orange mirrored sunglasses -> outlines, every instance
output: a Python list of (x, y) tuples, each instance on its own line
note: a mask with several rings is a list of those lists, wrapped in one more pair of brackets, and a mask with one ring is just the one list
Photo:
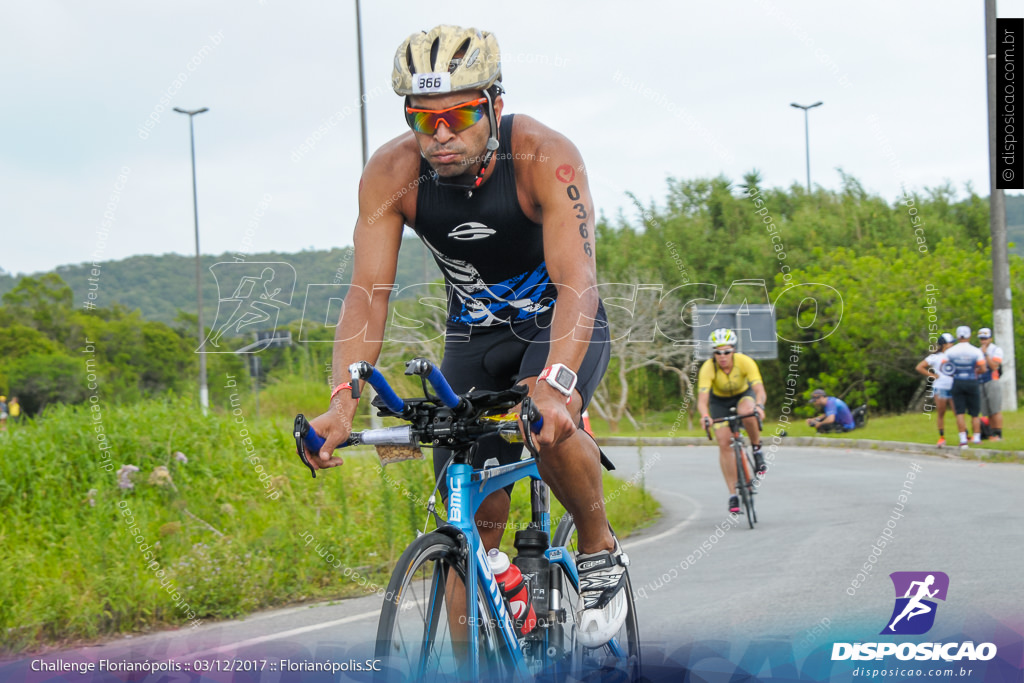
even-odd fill
[(439, 124), (443, 122), (451, 132), (457, 133), (467, 129), (482, 119), (486, 114), (487, 98), (482, 97), (476, 100), (459, 104), (452, 107), (440, 110), (422, 109), (406, 106), (406, 119), (410, 127), (417, 132), (432, 135), (436, 132)]

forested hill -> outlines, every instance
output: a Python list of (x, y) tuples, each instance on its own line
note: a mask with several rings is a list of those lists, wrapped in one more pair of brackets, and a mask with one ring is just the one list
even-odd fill
[[(180, 310), (195, 315), (195, 257), (174, 254), (133, 256), (122, 260), (101, 262), (96, 275), (92, 264), (58, 266), (55, 271), (73, 290), (76, 304), (83, 307), (91, 290), (95, 296), (92, 302), (99, 306), (122, 305), (130, 310), (139, 310), (144, 319), (172, 323)], [(301, 251), (297, 253), (261, 253), (244, 255), (246, 263), (288, 263), (295, 271), (295, 287), (291, 305), (281, 309), (280, 324), (286, 324), (301, 317), (308, 285), (348, 283), (351, 277), (352, 249), (348, 247), (342, 249)], [(429, 254), (418, 239), (410, 237), (403, 240), (397, 278), (400, 290), (416, 283), (438, 281), (441, 276)], [(204, 303), (204, 320), (209, 324), (214, 318), (218, 303), (218, 283), (209, 268), (218, 263), (234, 263), (236, 254), (202, 256)], [(1024, 195), (1006, 195), (1008, 235), (1012, 252), (1024, 257)], [(22, 277), (0, 272), (0, 296), (12, 290)], [(237, 275), (241, 270), (236, 266), (226, 275)], [(229, 297), (231, 292), (223, 291), (219, 298)], [(226, 279), (220, 286), (226, 290), (229, 286)]]
[[(594, 253), (613, 337), (609, 370), (595, 394), (592, 410), (612, 425), (652, 412), (693, 413), (688, 397), (695, 360), (692, 345), (695, 301), (733, 305), (770, 303), (775, 316), (779, 358), (760, 363), (772, 410), (780, 409), (784, 385), (805, 396), (813, 388), (886, 412), (906, 411), (924, 385), (915, 368), (945, 330), (993, 326), (988, 201), (972, 192), (961, 197), (948, 185), (893, 199), (869, 194), (854, 177), (842, 173), (842, 190), (762, 187), (759, 173), (751, 171), (738, 184), (725, 177), (668, 180), (665, 199), (593, 226), (599, 247)], [(0, 291), (9, 290), (0, 303), (0, 391), (16, 390), (29, 414), (55, 402), (73, 403), (85, 400), (81, 353), (87, 340), (102, 340), (95, 352), (107, 391), (122, 401), (187, 389), (195, 370), (195, 263), (187, 256), (141, 256), (121, 261), (71, 267), (19, 282), (0, 276)], [(354, 263), (349, 249), (291, 254), (253, 254), (236, 263), (232, 254), (204, 258), (204, 324), (215, 347), (223, 335), (287, 328), (301, 344), (266, 351), (261, 370), (267, 379), (320, 378), (331, 353), (330, 342)], [(443, 298), (439, 275), (417, 240), (404, 242), (398, 278), (401, 297), (381, 362), (396, 364), (409, 350), (439, 341), (439, 306), (412, 297)], [(210, 353), (210, 375), (244, 373), (243, 361), (234, 354)], [(1008, 197), (1008, 225), (1024, 226), (1020, 197)], [(1024, 280), (1024, 258), (1010, 256), (1011, 284), (1016, 290)], [(1024, 296), (1015, 296), (1014, 319), (1024, 321)], [(1016, 326), (1014, 346), (1024, 349), (1024, 325)], [(1017, 364), (1019, 386), (1024, 386), (1024, 364)]]
[[(173, 254), (135, 256), (121, 260), (100, 262), (95, 270), (92, 263), (60, 266), (55, 271), (73, 290), (76, 307), (83, 307), (87, 302), (103, 307), (120, 304), (131, 310), (138, 309), (144, 319), (172, 324), (180, 310), (194, 315), (196, 303), (195, 257)], [(229, 298), (242, 276), (259, 277), (263, 268), (258, 263), (284, 263), (294, 269), (294, 278), (287, 266), (274, 266), (275, 280), (273, 288), (282, 287), (285, 293), (277, 296), (284, 299), (294, 280), (294, 289), (289, 306), (282, 307), (279, 323), (283, 325), (298, 319), (302, 315), (309, 285), (349, 284), (352, 270), (352, 247), (341, 249), (304, 251), (296, 253), (260, 253), (244, 255), (244, 265), (236, 260), (236, 254), (206, 255), (202, 256), (204, 320), (208, 326), (214, 320), (219, 298)], [(400, 289), (417, 283), (438, 281), (441, 277), (432, 258), (417, 238), (407, 238), (402, 243), (397, 280)], [(14, 288), (22, 277), (0, 273), (0, 296)], [(338, 287), (314, 288), (315, 293), (337, 294)]]

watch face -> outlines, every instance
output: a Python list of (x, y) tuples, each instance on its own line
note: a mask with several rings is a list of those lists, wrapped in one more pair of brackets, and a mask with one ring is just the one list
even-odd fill
[(572, 386), (574, 378), (573, 372), (566, 367), (559, 368), (556, 376), (554, 379), (557, 384), (562, 387), (568, 389)]

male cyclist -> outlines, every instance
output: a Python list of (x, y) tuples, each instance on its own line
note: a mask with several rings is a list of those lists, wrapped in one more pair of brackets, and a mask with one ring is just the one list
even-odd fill
[[(713, 425), (711, 420), (729, 416), (734, 407), (738, 416), (756, 412), (763, 421), (766, 394), (757, 363), (750, 357), (735, 351), (738, 339), (734, 331), (726, 328), (718, 328), (708, 337), (715, 355), (703, 363), (698, 374), (698, 400), (697, 405), (702, 424), (706, 429)], [(720, 465), (727, 487), (731, 494), (729, 500), (729, 513), (738, 514), (740, 510), (739, 499), (735, 492), (737, 478), (736, 465), (730, 444), (731, 432), (724, 428), (727, 423), (717, 423), (716, 436), (720, 451)], [(760, 428), (756, 418), (750, 417), (743, 420), (743, 424), (751, 440), (757, 473), (761, 476), (766, 470), (760, 440)]]
[[(978, 375), (981, 404), (981, 413), (988, 419), (992, 434), (988, 439), (999, 442), (1002, 438), (1002, 386), (1000, 381), (1000, 371), (1003, 358), (1003, 352), (1001, 348), (992, 342), (992, 332), (990, 328), (981, 328), (978, 333), (979, 346), (986, 359), (985, 371)], [(11, 412), (13, 418), (13, 408)]]
[(938, 350), (919, 362), (916, 367), (917, 372), (928, 377), (933, 389), (934, 402), (937, 408), (937, 423), (939, 435), (937, 446), (944, 446), (946, 442), (944, 435), (944, 420), (947, 407), (953, 407), (951, 389), (952, 391), (954, 366), (949, 360), (945, 352), (954, 345), (955, 340), (950, 333), (942, 333), (938, 340)]
[(955, 411), (961, 449), (968, 449), (968, 434), (965, 413), (970, 413), (973, 430), (973, 443), (980, 444), (980, 386), (977, 378), (986, 369), (986, 359), (984, 353), (977, 347), (970, 344), (971, 330), (968, 326), (960, 326), (956, 328), (957, 343), (946, 351), (947, 358), (953, 365), (953, 386), (951, 392)]
[[(538, 437), (540, 474), (576, 521), (579, 543), (578, 567), (583, 608), (578, 618), (581, 642), (590, 647), (601, 646), (619, 630), (626, 617), (624, 566), (628, 561), (610, 534), (602, 496), (601, 455), (596, 442), (580, 428), (582, 414), (609, 363), (607, 318), (597, 295), (594, 250), (595, 211), (581, 155), (568, 139), (526, 115), (504, 116), (499, 46), (493, 33), (444, 25), (411, 36), (397, 49), (392, 79), (395, 92), (404, 97), (405, 116), (411, 130), (382, 146), (369, 161), (360, 180), (352, 285), (339, 319), (333, 356), (334, 384), (329, 410), (311, 422), (326, 441), (323, 450), (311, 460), (316, 468), (328, 468), (343, 464), (331, 451), (349, 435), (356, 404), (348, 390), (346, 367), (357, 360), (376, 361), (380, 352), (404, 224), (414, 228), (443, 271), (448, 297), (447, 330), (442, 370), (456, 392), (505, 389), (517, 382), (525, 384), (544, 421)], [(491, 495), (480, 507), (476, 521), (486, 549), (498, 547), (509, 511), (511, 488)], [(474, 467), (495, 456), (503, 464), (520, 459), (521, 447), (494, 439), (478, 449)], [(450, 452), (434, 449), (435, 474), (441, 476)]]
[(856, 422), (852, 412), (849, 407), (842, 399), (832, 396), (828, 396), (826, 391), (820, 388), (814, 390), (808, 402), (816, 408), (823, 411), (823, 415), (806, 419), (807, 426), (815, 427), (818, 433), (845, 432), (855, 430)]

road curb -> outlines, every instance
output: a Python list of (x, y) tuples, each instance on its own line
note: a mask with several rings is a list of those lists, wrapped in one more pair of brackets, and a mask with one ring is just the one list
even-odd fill
[[(782, 442), (785, 446), (802, 447), (824, 447), (869, 450), (889, 450), (952, 457), (970, 456), (977, 458), (990, 458), (996, 456), (1008, 456), (1024, 460), (1024, 451), (987, 449), (972, 447), (965, 452), (955, 446), (939, 447), (932, 445), (906, 442), (819, 436), (817, 437), (784, 437)], [(602, 446), (688, 446), (711, 445), (706, 437), (597, 437), (597, 443)]]

